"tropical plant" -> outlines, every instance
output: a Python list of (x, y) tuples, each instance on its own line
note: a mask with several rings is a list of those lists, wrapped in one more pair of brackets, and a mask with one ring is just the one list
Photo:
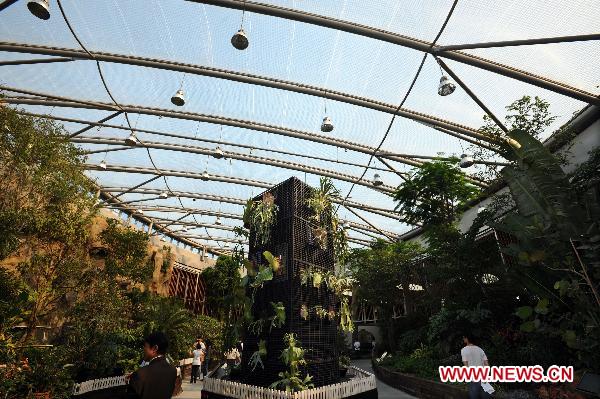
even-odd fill
[[(504, 124), (509, 131), (516, 130), (521, 130), (527, 132), (536, 139), (539, 139), (541, 135), (557, 118), (550, 113), (550, 104), (546, 101), (538, 97), (523, 96), (506, 107), (507, 112)], [(483, 115), (484, 125), (479, 128), (479, 132), (491, 138), (491, 142), (486, 147), (475, 144), (468, 147), (467, 150), (475, 159), (482, 160), (496, 160), (498, 154), (505, 155), (508, 149), (501, 143), (505, 143), (506, 133), (487, 115)], [(498, 165), (486, 164), (476, 170), (473, 175), (485, 181), (500, 178), (500, 169)]]
[(456, 166), (456, 161), (440, 161), (426, 162), (418, 168), (410, 178), (397, 188), (393, 195), (394, 200), (398, 203), (395, 209), (400, 212), (405, 221), (412, 224), (422, 224), (426, 226), (443, 224), (453, 222), (459, 214), (458, 207), (474, 197), (478, 190), (467, 182), (465, 173)]
[(278, 207), (275, 203), (275, 199), (273, 195), (269, 193), (265, 193), (260, 200), (248, 200), (244, 210), (243, 217), (244, 225), (254, 232), (254, 244), (259, 246), (267, 243), (271, 235), (271, 229), (275, 221)]
[(264, 340), (260, 340), (258, 350), (254, 352), (249, 360), (248, 364), (252, 367), (252, 371), (254, 371), (257, 366), (260, 365), (264, 370), (264, 365), (262, 359), (266, 357), (267, 356), (266, 341)]
[[(566, 343), (585, 352), (586, 362), (590, 362), (596, 356), (600, 331), (600, 209), (595, 202), (582, 202), (576, 190), (571, 186), (558, 161), (539, 141), (525, 131), (515, 130), (509, 134), (520, 146), (511, 148), (508, 157), (514, 161), (514, 165), (503, 169), (502, 173), (508, 184), (518, 211), (508, 215), (494, 227), (516, 237), (516, 242), (503, 248), (504, 252), (510, 255), (532, 274), (536, 274), (533, 287), (543, 304), (543, 314), (534, 310), (530, 314), (528, 306), (520, 308), (517, 313), (524, 321), (521, 328), (528, 331), (558, 323)], [(532, 316), (545, 314), (549, 302), (550, 314), (541, 318)], [(569, 315), (566, 323), (564, 315)], [(541, 274), (539, 266), (544, 268)]]
[(271, 322), (270, 327), (270, 331), (273, 327), (280, 328), (285, 324), (286, 318), (285, 305), (281, 302), (274, 303), (270, 302), (274, 312), (273, 316), (270, 318)]
[(307, 374), (304, 378), (301, 378), (300, 373), (300, 367), (306, 364), (304, 357), (304, 351), (300, 346), (294, 334), (286, 334), (284, 337), (287, 347), (282, 352), (280, 357), (285, 365), (289, 368), (289, 371), (280, 372), (279, 374), (280, 380), (276, 381), (269, 386), (275, 389), (279, 387), (284, 387), (286, 392), (296, 392), (305, 390), (314, 387), (311, 376)]

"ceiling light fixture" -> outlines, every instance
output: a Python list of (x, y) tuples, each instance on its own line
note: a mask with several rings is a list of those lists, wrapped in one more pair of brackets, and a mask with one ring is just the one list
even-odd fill
[(245, 50), (249, 45), (249, 41), (247, 36), (243, 28), (241, 28), (232, 36), (231, 41), (231, 45), (232, 43), (233, 47), (239, 50)]
[(136, 146), (138, 142), (135, 133), (132, 132), (129, 136), (129, 137), (125, 139), (125, 144), (129, 146)]
[(185, 103), (184, 92), (182, 88), (181, 88), (177, 90), (176, 94), (171, 97), (171, 103), (177, 106), (183, 106)]
[(450, 81), (448, 77), (444, 75), (443, 75), (440, 80), (440, 81), (438, 89), (438, 94), (441, 96), (447, 96), (451, 94), (455, 91), (456, 87), (456, 85)]
[(373, 186), (379, 187), (379, 186), (383, 185), (383, 182), (379, 174), (374, 174), (373, 180), (372, 182)]
[(466, 154), (462, 154), (460, 158), (460, 160), (459, 164), (460, 168), (468, 168), (474, 165), (474, 159)]
[(30, 12), (35, 16), (43, 20), (48, 20), (50, 17), (49, 8), (49, 4), (48, 0), (30, 0), (27, 5)]
[(334, 127), (332, 123), (331, 118), (327, 116), (325, 116), (321, 125), (321, 131), (324, 132), (329, 132), (333, 131)]

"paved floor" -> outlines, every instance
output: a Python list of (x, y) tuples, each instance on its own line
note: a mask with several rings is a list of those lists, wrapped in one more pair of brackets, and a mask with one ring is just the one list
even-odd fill
[[(416, 399), (415, 397), (394, 388), (378, 380), (377, 382), (378, 394), (378, 399)], [(189, 381), (184, 381), (182, 388), (183, 388), (183, 393), (175, 398), (178, 399), (200, 399), (201, 384), (199, 382), (195, 384), (190, 384)], [(353, 365), (364, 370), (373, 373), (370, 359), (362, 359), (360, 360), (356, 360), (352, 362)]]
[(190, 384), (188, 379), (188, 381), (184, 381), (182, 385), (183, 392), (179, 395), (173, 398), (177, 399), (199, 399), (201, 396), (201, 384), (202, 383), (198, 382), (194, 384)]
[[(378, 398), (381, 399), (415, 399), (417, 398), (404, 392), (394, 388), (386, 384), (379, 380), (377, 380)], [(373, 373), (370, 359), (360, 359), (352, 361), (352, 365), (369, 372)]]

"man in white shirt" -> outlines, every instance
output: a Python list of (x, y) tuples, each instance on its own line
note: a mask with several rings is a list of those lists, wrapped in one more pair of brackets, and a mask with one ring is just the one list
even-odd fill
[[(463, 341), (465, 345), (461, 350), (461, 356), (464, 366), (473, 367), (490, 366), (485, 352), (481, 348), (473, 343), (473, 337), (469, 334), (465, 334), (463, 337)], [(481, 382), (468, 382), (469, 394), (469, 399), (491, 398), (491, 395), (483, 389)]]

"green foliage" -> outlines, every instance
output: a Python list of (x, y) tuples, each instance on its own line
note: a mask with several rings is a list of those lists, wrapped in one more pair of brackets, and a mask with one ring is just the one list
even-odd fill
[(397, 188), (393, 195), (394, 199), (398, 203), (395, 209), (401, 213), (404, 220), (411, 224), (437, 225), (454, 221), (457, 216), (457, 207), (472, 199), (478, 190), (467, 182), (465, 174), (452, 162), (438, 161), (424, 163), (413, 175), (410, 179)]
[(111, 276), (117, 276), (124, 277), (135, 283), (144, 283), (151, 278), (153, 271), (153, 264), (147, 256), (148, 236), (145, 232), (138, 230), (125, 227), (116, 220), (112, 219), (107, 219), (108, 227), (101, 232), (101, 239), (107, 250), (107, 255), (105, 259), (105, 270)]
[(243, 215), (244, 226), (254, 231), (254, 235), (255, 245), (263, 245), (267, 243), (270, 238), (272, 226), (275, 222), (278, 206), (274, 204), (275, 199), (271, 193), (265, 193), (261, 200), (255, 200), (249, 199), (245, 207)]
[(521, 330), (527, 332), (538, 330), (547, 331), (557, 330), (569, 346), (581, 349), (582, 364), (595, 364), (599, 361), (597, 348), (600, 337), (600, 260), (600, 234), (598, 214), (595, 207), (586, 203), (587, 196), (580, 194), (580, 190), (570, 184), (557, 159), (537, 140), (525, 131), (514, 130), (509, 135), (522, 146), (513, 149), (507, 156), (514, 161), (514, 166), (507, 167), (502, 172), (508, 184), (517, 207), (517, 212), (511, 214), (494, 226), (516, 238), (516, 242), (504, 248), (504, 252), (514, 257), (522, 266), (522, 270), (532, 276), (535, 283), (533, 289), (540, 299), (535, 308), (522, 307), (517, 310), (517, 315), (523, 319)]
[(438, 363), (433, 348), (421, 346), (408, 355), (397, 354), (386, 358), (381, 362), (381, 366), (393, 369), (403, 373), (412, 374), (416, 375), (418, 377), (432, 379), (438, 377)]
[(314, 387), (311, 376), (307, 375), (302, 379), (300, 375), (300, 367), (306, 364), (304, 357), (304, 351), (299, 345), (294, 334), (285, 334), (284, 341), (288, 344), (287, 348), (282, 351), (281, 358), (284, 364), (289, 367), (289, 371), (280, 372), (279, 374), (280, 380), (276, 381), (270, 385), (270, 388), (276, 389), (280, 387), (284, 387), (286, 392), (296, 392), (305, 390)]
[(274, 313), (271, 318), (270, 331), (273, 327), (280, 328), (285, 324), (286, 318), (286, 312), (284, 304), (281, 302), (274, 303), (272, 301), (271, 304)]
[(241, 279), (238, 261), (231, 256), (221, 255), (217, 260), (214, 267), (207, 268), (202, 271), (201, 276), (205, 284), (207, 291), (206, 290), (207, 305), (211, 315), (221, 320), (224, 320), (234, 302), (234, 298), (232, 296), (236, 291), (240, 285)]
[(263, 358), (266, 358), (267, 355), (266, 342), (265, 340), (260, 340), (259, 343), (259, 349), (253, 353), (250, 359), (248, 364), (252, 367), (252, 371), (254, 371), (257, 366), (260, 365), (264, 370), (264, 365), (262, 361)]
[[(507, 112), (504, 124), (509, 131), (516, 130), (526, 131), (535, 138), (539, 139), (542, 133), (555, 121), (556, 117), (549, 112), (550, 104), (546, 101), (538, 97), (524, 96), (506, 107)], [(503, 144), (506, 135), (489, 116), (483, 115), (484, 125), (478, 129), (480, 132), (495, 140), (499, 144), (492, 144), (493, 151), (475, 144), (469, 146), (467, 150), (475, 159), (482, 160), (497, 160), (497, 154), (505, 155), (510, 152), (510, 148)], [(483, 180), (490, 180), (500, 178), (499, 167), (495, 165), (484, 165), (475, 172), (475, 176)]]
[(326, 248), (328, 244), (328, 237), (331, 233), (336, 260), (338, 263), (343, 264), (348, 255), (348, 246), (346, 233), (339, 223), (339, 219), (333, 208), (333, 202), (336, 197), (339, 197), (339, 191), (333, 184), (330, 178), (321, 177), (319, 188), (312, 191), (306, 202), (307, 207), (312, 211), (311, 220), (317, 227), (313, 229), (313, 233), (315, 240), (321, 248)]
[(56, 245), (61, 244), (62, 249), (82, 246), (87, 240), (87, 227), (95, 212), (91, 181), (81, 172), (84, 159), (80, 150), (70, 143), (63, 127), (51, 121), (18, 114), (15, 110), (9, 107), (1, 107), (0, 112), (0, 182), (0, 227), (2, 231), (0, 238), (0, 260), (17, 250), (20, 239), (26, 239), (30, 246), (52, 243)]

